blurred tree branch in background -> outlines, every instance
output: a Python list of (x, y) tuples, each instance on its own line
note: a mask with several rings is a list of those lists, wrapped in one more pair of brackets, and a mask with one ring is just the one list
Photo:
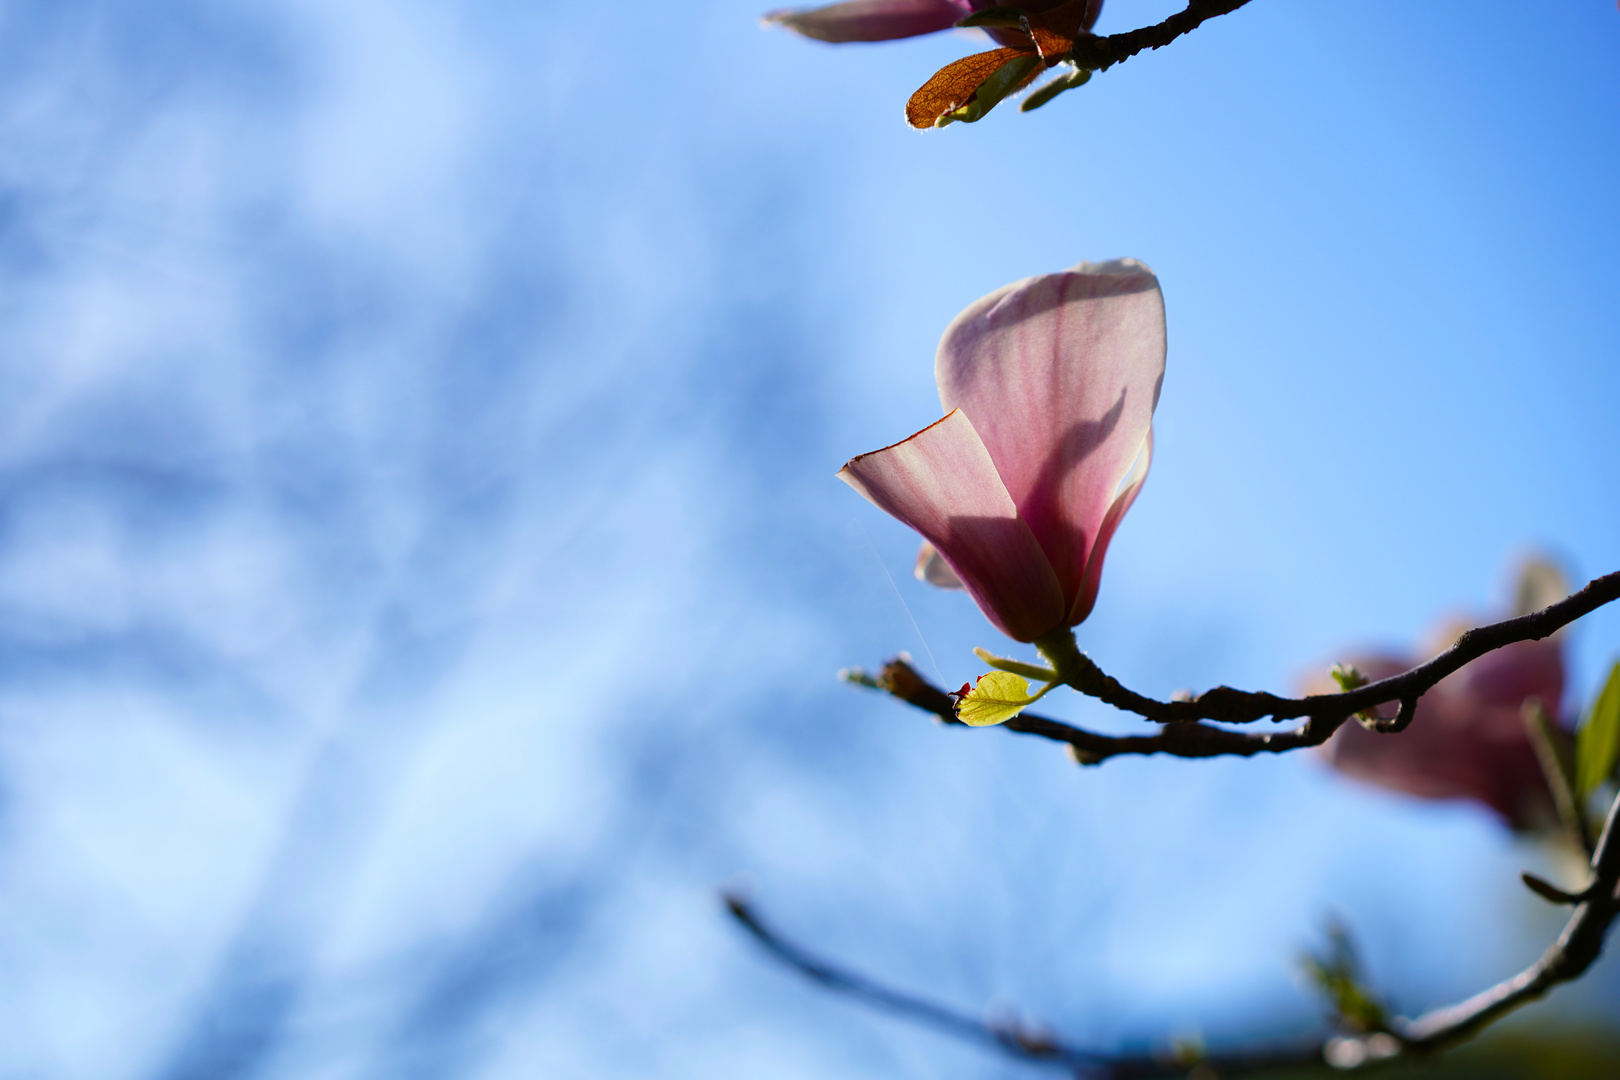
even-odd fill
[(1591, 866), (1591, 883), (1577, 896), (1568, 898), (1579, 901), (1557, 940), (1527, 969), (1461, 1002), (1431, 1010), (1409, 1021), (1387, 1016), (1341, 947), (1339, 959), (1316, 963), (1319, 982), (1328, 987), (1342, 1030), (1322, 1039), (1299, 1045), (1257, 1048), (1205, 1056), (1184, 1052), (1163, 1056), (1113, 1057), (1072, 1047), (1041, 1028), (975, 1019), (966, 1013), (888, 987), (815, 956), (765, 925), (746, 898), (731, 893), (723, 897), (729, 911), (775, 958), (826, 987), (961, 1037), (995, 1046), (1014, 1057), (1073, 1068), (1079, 1076), (1121, 1080), (1165, 1076), (1241, 1076), (1287, 1069), (1329, 1068), (1350, 1071), (1421, 1059), (1471, 1038), (1508, 1013), (1583, 975), (1600, 955), (1607, 932), (1620, 910), (1620, 801), (1613, 802)]

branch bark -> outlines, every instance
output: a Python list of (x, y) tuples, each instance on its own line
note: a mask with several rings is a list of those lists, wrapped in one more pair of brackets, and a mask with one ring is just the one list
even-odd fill
[[(1122, 754), (1162, 755), (1192, 758), (1284, 752), (1325, 742), (1340, 724), (1308, 724), (1289, 731), (1260, 733), (1234, 731), (1199, 722), (1176, 723), (1152, 735), (1116, 736), (1103, 734), (1026, 711), (999, 726), (1004, 729), (1066, 743), (1078, 763), (1092, 765)], [(966, 727), (956, 716), (953, 697), (924, 678), (903, 657), (887, 662), (874, 679), (857, 672), (848, 677), (883, 690), (947, 724)]]
[(1466, 1039), (1505, 1014), (1538, 999), (1559, 984), (1579, 979), (1601, 954), (1608, 930), (1620, 911), (1620, 797), (1616, 798), (1610, 810), (1591, 865), (1593, 880), (1583, 894), (1588, 898), (1576, 907), (1558, 939), (1537, 962), (1519, 974), (1457, 1005), (1431, 1011), (1403, 1026), (1399, 1034), (1407, 1048), (1414, 1052), (1437, 1049)]
[[(1445, 677), (1488, 652), (1521, 641), (1544, 638), (1598, 608), (1620, 598), (1620, 571), (1597, 578), (1565, 599), (1533, 613), (1464, 632), (1446, 651), (1405, 672), (1349, 691), (1295, 698), (1219, 686), (1190, 701), (1159, 701), (1127, 689), (1077, 650), (1065, 660), (1078, 672), (1069, 682), (1075, 689), (1119, 709), (1165, 725), (1156, 735), (1108, 736), (1027, 712), (1001, 726), (1068, 744), (1080, 762), (1090, 765), (1120, 754), (1163, 754), (1189, 758), (1283, 752), (1322, 744), (1354, 714), (1392, 701), (1400, 703), (1397, 716), (1382, 729), (1394, 735), (1409, 724), (1419, 698)], [(957, 722), (951, 697), (919, 675), (903, 658), (888, 662), (875, 678), (855, 673), (854, 679), (887, 692), (952, 724)], [(1278, 720), (1305, 718), (1305, 723), (1286, 731), (1249, 733), (1216, 727), (1206, 722), (1249, 723), (1269, 717)]]
[(1209, 19), (1229, 13), (1245, 5), (1249, 0), (1191, 0), (1186, 8), (1155, 25), (1108, 36), (1086, 35), (1079, 37), (1067, 57), (1080, 67), (1090, 70), (1104, 70), (1145, 50), (1161, 48)]

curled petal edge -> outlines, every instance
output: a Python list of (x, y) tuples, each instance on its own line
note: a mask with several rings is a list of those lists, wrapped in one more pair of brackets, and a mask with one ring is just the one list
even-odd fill
[(1099, 527), (1091, 548), (1082, 579), (1082, 587), (1068, 616), (1068, 626), (1075, 626), (1086, 619), (1094, 606), (1099, 589), (1104, 560), (1114, 534), (1139, 493), (1150, 469), (1154, 440), (1151, 424), (1130, 470), (1120, 484), (1119, 492)]
[(998, 475), (987, 449), (964, 412), (956, 410), (906, 440), (850, 460), (837, 476), (875, 505), (919, 533), (935, 548), (987, 618), (1009, 637), (1027, 643), (1062, 625), (1066, 604), (1058, 577)]

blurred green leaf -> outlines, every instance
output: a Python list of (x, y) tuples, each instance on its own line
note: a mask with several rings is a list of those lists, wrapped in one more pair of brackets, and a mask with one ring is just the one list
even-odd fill
[(1545, 778), (1561, 823), (1578, 843), (1589, 848), (1589, 838), (1585, 815), (1580, 800), (1575, 796), (1572, 754), (1565, 746), (1561, 730), (1556, 735), (1554, 725), (1539, 697), (1532, 696), (1521, 704), (1521, 715), (1529, 738)]
[(1611, 669), (1608, 679), (1595, 700), (1577, 736), (1575, 769), (1577, 798), (1583, 800), (1613, 775), (1617, 758), (1620, 754), (1620, 660)]
[(1389, 1027), (1389, 1013), (1380, 1000), (1364, 985), (1359, 957), (1347, 929), (1334, 920), (1326, 927), (1330, 945), (1325, 955), (1306, 954), (1302, 959), (1305, 971), (1331, 1004), (1343, 1025), (1350, 1030), (1363, 1033), (1388, 1031)]

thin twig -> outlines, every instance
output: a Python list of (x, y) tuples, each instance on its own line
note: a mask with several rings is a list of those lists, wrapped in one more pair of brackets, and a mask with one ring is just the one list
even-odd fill
[[(1166, 755), (1190, 758), (1284, 752), (1323, 743), (1343, 722), (1343, 717), (1332, 723), (1310, 723), (1291, 730), (1263, 733), (1239, 732), (1199, 722), (1169, 724), (1154, 735), (1116, 736), (1102, 734), (1026, 711), (999, 726), (1005, 729), (1067, 743), (1078, 763), (1092, 765), (1118, 755)], [(928, 682), (902, 657), (887, 662), (874, 679), (857, 671), (845, 677), (884, 690), (946, 723), (965, 727), (955, 714), (954, 700), (940, 688)]]
[(1224, 1052), (1190, 1060), (1173, 1056), (1111, 1056), (1070, 1047), (1053, 1037), (1015, 1027), (1002, 1027), (967, 1014), (888, 987), (811, 954), (764, 925), (748, 903), (735, 895), (724, 897), (731, 914), (776, 958), (825, 986), (968, 1039), (993, 1046), (1019, 1058), (1073, 1068), (1082, 1077), (1132, 1080), (1185, 1074), (1196, 1065), (1221, 1077), (1253, 1075), (1266, 1071), (1332, 1065), (1336, 1072), (1372, 1068), (1427, 1056), (1468, 1039), (1510, 1011), (1539, 998), (1558, 985), (1579, 978), (1600, 955), (1608, 928), (1620, 913), (1620, 801), (1614, 801), (1592, 865), (1594, 879), (1557, 940), (1532, 967), (1460, 1003), (1430, 1011), (1411, 1021), (1396, 1021), (1388, 1032), (1331, 1036), (1296, 1045)]
[(1078, 39), (1068, 55), (1069, 59), (1082, 68), (1090, 70), (1103, 70), (1144, 50), (1161, 48), (1211, 18), (1231, 12), (1245, 5), (1249, 0), (1192, 0), (1186, 8), (1155, 25), (1108, 36), (1084, 35)]

